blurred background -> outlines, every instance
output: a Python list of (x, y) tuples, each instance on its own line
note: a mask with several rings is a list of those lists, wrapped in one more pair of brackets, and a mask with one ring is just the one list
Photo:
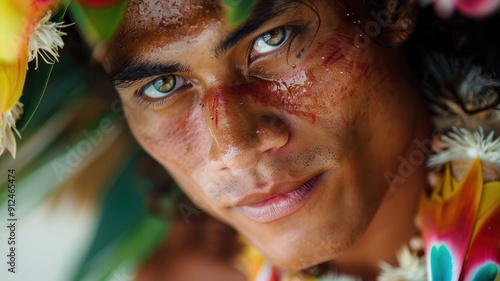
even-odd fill
[[(22, 137), (18, 142), (17, 156), (14, 160), (8, 152), (0, 157), (0, 222), (0, 249), (2, 264), (0, 280), (46, 280), (53, 281), (84, 280), (111, 280), (122, 281), (133, 280), (134, 269), (160, 242), (169, 228), (168, 221), (152, 214), (148, 199), (156, 184), (166, 188), (172, 184), (163, 170), (141, 150), (129, 133), (119, 99), (103, 70), (93, 57), (95, 49), (89, 47), (82, 38), (82, 31), (72, 26), (63, 29), (69, 35), (63, 36), (66, 45), (60, 54), (60, 61), (53, 65), (40, 64), (35, 72), (35, 64), (30, 64), (22, 101), (25, 105), (25, 114), (18, 124)], [(8, 238), (10, 234), (7, 221), (8, 210), (7, 175), (9, 169), (15, 169), (16, 184), (15, 203), (16, 227), (16, 275), (7, 271)], [(75, 20), (66, 14), (64, 21), (71, 22)], [(161, 202), (167, 209), (173, 205), (168, 202)], [(40, 90), (46, 86), (46, 91)]]

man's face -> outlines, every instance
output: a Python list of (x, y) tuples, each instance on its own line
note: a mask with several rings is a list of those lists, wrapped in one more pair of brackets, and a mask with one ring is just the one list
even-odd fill
[(300, 269), (334, 258), (352, 245), (366, 229), (383, 200), (389, 185), (383, 173), (397, 170), (398, 156), (404, 155), (410, 146), (417, 118), (416, 97), (408, 72), (399, 51), (380, 47), (373, 43), (366, 46), (357, 30), (364, 30), (363, 19), (350, 7), (335, 1), (319, 1), (306, 4), (276, 4), (280, 9), (266, 8), (252, 15), (246, 24), (233, 27), (226, 24), (224, 11), (217, 2), (188, 0), (166, 1), (138, 0), (131, 2), (120, 30), (108, 55), (108, 67), (117, 85), (131, 130), (144, 149), (164, 166), (192, 200), (209, 213), (237, 229), (276, 264), (289, 269)]

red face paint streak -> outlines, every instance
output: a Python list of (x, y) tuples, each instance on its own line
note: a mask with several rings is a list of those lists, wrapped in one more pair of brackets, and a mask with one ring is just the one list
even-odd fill
[(288, 112), (299, 117), (305, 118), (312, 122), (316, 122), (317, 118), (316, 114), (317, 110), (308, 105), (304, 105), (304, 102), (310, 103), (314, 96), (308, 91), (302, 91), (306, 88), (294, 85), (290, 86), (274, 81), (257, 81), (249, 84), (234, 86), (232, 90), (239, 95), (248, 97), (249, 98), (265, 107), (271, 107)]
[(212, 112), (214, 113), (214, 117), (215, 127), (218, 128), (219, 120), (219, 111), (221, 108), (221, 106), (224, 111), (227, 109), (227, 104), (228, 100), (227, 99), (227, 95), (225, 95), (223, 89), (218, 87), (213, 89), (216, 92), (213, 96), (213, 101)]
[(309, 62), (318, 55), (318, 54), (328, 42), (328, 39), (327, 41), (319, 42), (317, 44), (315, 48), (312, 51), (311, 50), (305, 58), (304, 56), (303, 63), (307, 63)]
[[(355, 32), (353, 32), (352, 20), (345, 18), (341, 18), (335, 30), (332, 35), (322, 41), (317, 43), (314, 49), (308, 51), (306, 56), (304, 57), (303, 62), (307, 63), (312, 60), (318, 56), (318, 54), (323, 55), (322, 52), (329, 53), (328, 57), (330, 57), (332, 53), (330, 51), (326, 51), (323, 49), (335, 47), (339, 48), (335, 51), (343, 51), (342, 54), (348, 53), (353, 49), (354, 45), (354, 38)], [(327, 65), (327, 63), (323, 65)]]
[(343, 58), (344, 56), (343, 51), (342, 53), (343, 48), (338, 48), (330, 54), (323, 62), (324, 67), (325, 66), (327, 65), (331, 65)]
[(327, 44), (332, 46), (333, 42), (337, 42), (339, 41), (335, 39), (338, 35), (338, 33), (336, 31), (334, 34), (325, 40), (317, 43), (315, 48), (313, 50), (309, 51), (308, 55), (305, 58), (304, 56), (303, 62), (306, 63), (307, 63), (314, 58), (317, 57), (318, 53), (320, 53), (324, 48)]
[[(222, 116), (226, 114), (236, 114), (238, 113), (228, 112), (228, 102), (229, 94), (238, 96), (238, 100), (248, 98), (264, 107), (271, 107), (305, 119), (312, 123), (316, 123), (320, 116), (327, 116), (332, 107), (336, 106), (354, 96), (354, 90), (340, 89), (336, 89), (329, 98), (325, 101), (325, 93), (333, 90), (318, 86), (318, 80), (314, 74), (315, 69), (298, 69), (290, 74), (289, 78), (279, 81), (269, 81), (259, 80), (251, 82), (247, 84), (233, 86), (229, 88), (212, 88), (212, 108), (213, 118), (216, 127), (220, 124)], [(365, 64), (352, 61), (349, 65), (350, 72), (355, 72), (359, 75), (363, 75), (369, 67)]]

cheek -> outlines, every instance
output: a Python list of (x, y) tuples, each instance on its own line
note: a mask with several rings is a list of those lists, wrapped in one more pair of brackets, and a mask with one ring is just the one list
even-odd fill
[[(259, 94), (260, 90), (253, 91), (251, 96), (261, 104), (269, 105), (301, 118), (313, 124), (319, 124), (330, 128), (351, 127), (355, 125), (362, 110), (362, 105), (366, 103), (367, 99), (373, 90), (374, 81), (380, 80), (379, 74), (373, 64), (373, 56), (370, 50), (357, 48), (352, 44), (354, 33), (346, 35), (341, 26), (331, 35), (320, 38), (309, 47), (302, 56), (289, 55), (294, 58), (289, 63), (262, 65), (263, 68), (272, 68), (274, 89), (267, 89), (272, 95)], [(263, 89), (262, 85), (256, 88)], [(345, 42), (351, 42), (350, 46)]]
[(350, 59), (342, 58), (339, 62), (339, 67), (325, 70), (325, 67), (321, 64), (311, 68), (293, 71), (290, 76), (283, 79), (288, 95), (281, 104), (291, 113), (304, 118), (309, 122), (313, 124), (318, 124), (326, 127), (339, 129), (345, 127), (351, 127), (355, 125), (362, 106), (365, 101), (363, 96), (367, 94), (366, 84), (370, 79), (371, 75), (370, 71), (370, 65), (358, 59)]
[(271, 81), (259, 81), (243, 85), (235, 86), (232, 91), (244, 96), (265, 107), (272, 107), (280, 112), (289, 114), (314, 124), (329, 124), (353, 126), (357, 120), (353, 110), (359, 102), (360, 95), (364, 90), (363, 83), (369, 75), (370, 66), (366, 63), (354, 60), (345, 60), (346, 68), (337, 74), (326, 71), (322, 65), (307, 68), (291, 67), (288, 71), (284, 71), (287, 75)]
[(192, 172), (205, 160), (203, 156), (208, 154), (210, 143), (207, 132), (203, 128), (204, 118), (201, 118), (200, 109), (194, 108), (173, 118), (163, 118), (162, 112), (143, 114), (140, 118), (135, 117), (129, 121), (132, 131), (141, 144), (150, 155), (154, 156), (156, 160), (163, 164), (173, 164), (188, 172)]
[[(296, 65), (304, 68), (305, 83), (298, 81), (293, 77), (287, 78), (295, 92), (302, 92), (304, 97), (307, 101), (303, 103), (307, 110), (316, 112), (322, 124), (330, 128), (347, 127), (354, 127), (365, 112), (367, 107), (376, 95), (387, 91), (387, 80), (386, 69), (382, 67), (376, 58), (376, 47), (370, 48), (357, 48), (353, 43), (354, 32), (348, 36), (335, 31), (335, 34), (324, 41), (313, 44), (309, 51), (308, 56), (302, 60), (298, 59)], [(350, 42), (350, 45), (345, 42)]]

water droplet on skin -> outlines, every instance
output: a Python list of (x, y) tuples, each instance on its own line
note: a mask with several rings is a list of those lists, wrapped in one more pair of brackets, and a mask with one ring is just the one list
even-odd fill
[(340, 71), (339, 74), (343, 75), (345, 73), (342, 71)]
[(321, 59), (324, 60), (325, 58), (325, 56), (322, 56)]
[(294, 64), (292, 64), (292, 68), (296, 68), (296, 65)]
[(212, 120), (214, 120), (214, 117), (212, 116), (209, 118)]
[(325, 68), (326, 73), (327, 72), (330, 72), (330, 69), (329, 68)]

